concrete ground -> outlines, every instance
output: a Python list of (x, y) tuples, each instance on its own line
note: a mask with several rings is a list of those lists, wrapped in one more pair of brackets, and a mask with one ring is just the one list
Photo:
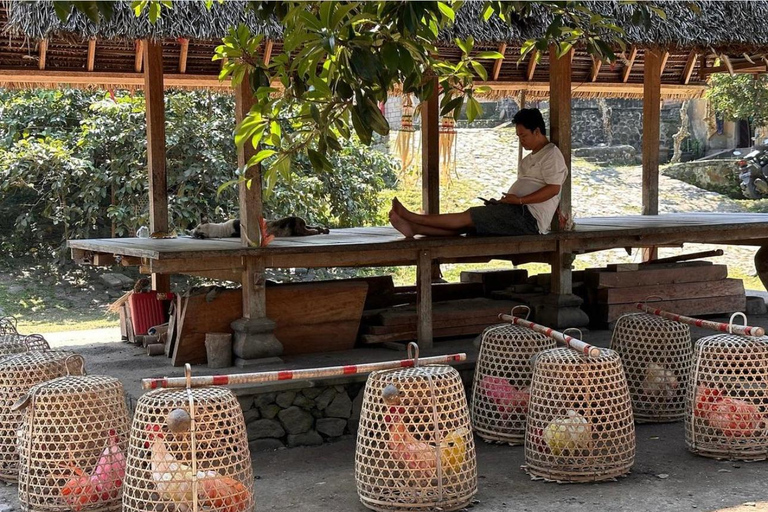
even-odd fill
[[(768, 510), (765, 502), (768, 498), (768, 462), (738, 462), (718, 461), (694, 455), (687, 451), (684, 440), (684, 423), (637, 425), (637, 453), (632, 473), (618, 481), (595, 484), (560, 484), (532, 481), (520, 467), (524, 462), (523, 448), (486, 444), (477, 437), (478, 474), (478, 492), (470, 508), (479, 512), (516, 511), (552, 511), (563, 512), (587, 510), (669, 512), (697, 510), (714, 511), (739, 506), (738, 512)], [(317, 447), (287, 449), (253, 454), (257, 511), (364, 511), (356, 492), (354, 476), (355, 438), (347, 437), (337, 442)], [(105, 331), (49, 337), (56, 348), (71, 348), (85, 355), (89, 373), (109, 374), (121, 378), (129, 395), (135, 398), (141, 394), (140, 379), (144, 377), (182, 374), (182, 369), (170, 367), (169, 360), (162, 357), (148, 358), (139, 348), (119, 342), (119, 333)], [(380, 360), (399, 359), (405, 354), (383, 349), (367, 349), (345, 354), (324, 354), (287, 358), (284, 366), (293, 368), (341, 364), (360, 360), (363, 356)], [(20, 512), (15, 486), (0, 485), (0, 512)], [(443, 352), (462, 350), (467, 352), (471, 361), (477, 355), (470, 339), (436, 343)], [(584, 340), (599, 346), (607, 346), (610, 340), (610, 331), (600, 330), (585, 333)], [(768, 328), (768, 316), (752, 316), (749, 324)], [(692, 332), (694, 339), (713, 333), (694, 328)], [(194, 373), (206, 373), (204, 367), (196, 367)]]

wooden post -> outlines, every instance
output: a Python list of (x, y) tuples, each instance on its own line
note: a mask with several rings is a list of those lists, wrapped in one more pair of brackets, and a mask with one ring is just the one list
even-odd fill
[[(259, 219), (262, 215), (262, 194), (261, 171), (260, 166), (254, 166), (246, 171), (245, 176), (246, 180), (250, 180), (250, 189), (246, 182), (240, 182), (239, 187), (239, 196), (241, 231), (241, 245), (248, 247), (250, 241), (257, 242), (259, 238)], [(247, 257), (243, 277), (243, 317), (248, 319), (266, 317), (266, 301), (264, 285), (264, 262), (262, 257)], [(247, 115), (254, 103), (249, 81), (244, 79), (235, 92), (236, 105), (235, 109), (236, 123), (240, 124)], [(238, 149), (238, 168), (243, 168), (251, 157), (256, 154), (256, 149), (248, 141), (242, 149)]]
[[(149, 196), (150, 233), (160, 232), (165, 233), (169, 227), (168, 216), (166, 162), (164, 94), (162, 43), (148, 40), (144, 42), (144, 88), (146, 107), (148, 172), (149, 178)], [(163, 292), (170, 291), (170, 276), (166, 274), (152, 274), (153, 289)]]
[[(523, 147), (518, 140), (518, 148), (517, 165), (518, 173), (521, 166), (523, 158)], [(525, 90), (521, 90), (519, 97), (519, 108), (522, 109), (526, 108), (526, 94)]]
[(417, 336), (418, 344), (421, 349), (430, 349), (433, 347), (432, 298), (432, 259), (429, 250), (419, 250), (417, 264), (417, 309), (418, 313)]
[[(556, 48), (552, 45), (549, 50), (550, 68), (550, 140), (557, 145), (563, 155), (569, 174), (561, 189), (560, 211), (570, 222), (572, 218), (571, 197), (571, 59), (570, 52), (560, 58), (556, 58)], [(552, 264), (551, 294), (567, 295), (572, 293), (572, 281), (570, 263), (571, 258), (570, 254), (560, 254), (560, 250)], [(559, 220), (556, 215), (552, 222), (552, 230), (560, 230)]]
[[(660, 88), (663, 57), (660, 51), (646, 48), (644, 66), (643, 124), (642, 149), (642, 215), (658, 215), (659, 154), (660, 136)], [(658, 250), (654, 247), (643, 250), (643, 260), (647, 261), (656, 258)]]
[(88, 45), (87, 60), (86, 67), (87, 71), (91, 72), (94, 70), (95, 66), (96, 41), (97, 40), (93, 38), (89, 40)]
[(45, 70), (46, 66), (46, 62), (48, 45), (48, 39), (42, 39), (39, 43), (39, 59), (38, 66), (40, 70)]
[[(422, 162), (422, 209), (425, 214), (440, 214), (440, 186), (439, 179), (440, 175), (439, 160), (439, 120), (438, 85), (437, 78), (433, 78), (434, 92), (433, 97), (422, 103), (421, 110)], [(439, 281), (441, 276), (439, 264), (434, 264), (431, 273), (433, 281)]]

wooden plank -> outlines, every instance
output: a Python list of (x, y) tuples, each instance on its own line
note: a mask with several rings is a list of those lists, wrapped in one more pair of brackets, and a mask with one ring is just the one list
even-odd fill
[(87, 60), (86, 67), (87, 71), (92, 72), (94, 69), (95, 65), (96, 43), (96, 39), (92, 38), (88, 42)]
[[(435, 303), (433, 317), (436, 323), (448, 318), (470, 318), (477, 316), (497, 315), (508, 311), (518, 303), (514, 301), (496, 300), (485, 298), (472, 298), (445, 302)], [(411, 323), (418, 314), (418, 308), (413, 306), (405, 306), (386, 309), (380, 312), (376, 318), (376, 322), (381, 325), (399, 325)]]
[[(354, 346), (368, 286), (365, 282), (329, 281), (331, 282), (299, 283), (267, 287), (267, 316), (276, 322), (275, 335), (282, 342), (285, 354), (295, 354), (350, 349)], [(186, 364), (203, 364), (206, 360), (204, 341), (207, 332), (231, 332), (230, 324), (242, 316), (242, 295), (239, 289), (220, 291), (209, 302), (205, 294), (191, 296), (184, 321), (183, 330), (176, 344), (173, 357), (173, 366)], [(321, 302), (325, 307), (317, 307)]]
[(728, 270), (726, 265), (712, 265), (705, 267), (695, 267), (684, 269), (673, 268), (640, 270), (636, 272), (617, 273), (601, 272), (586, 272), (586, 281), (589, 287), (627, 287), (631, 288), (646, 285), (656, 285), (721, 280), (727, 278)]
[(599, 75), (600, 70), (602, 66), (602, 60), (593, 56), (592, 59), (592, 66), (590, 74), (590, 81), (595, 82)]
[(624, 69), (622, 72), (622, 82), (626, 84), (630, 75), (635, 61), (637, 56), (638, 50), (636, 46), (632, 46)]
[[(165, 123), (162, 46), (160, 42), (144, 41), (144, 59), (145, 63), (144, 80), (147, 130), (147, 157), (149, 180), (149, 228), (151, 233), (159, 232), (164, 233), (169, 231), (167, 198), (168, 194), (166, 170)], [(170, 276), (158, 274), (152, 274), (153, 289), (163, 292), (170, 292)]]
[(526, 75), (525, 75), (528, 82), (532, 81), (535, 71), (537, 65), (537, 61), (539, 57), (539, 52), (540, 51), (536, 50), (531, 51), (531, 56), (528, 62), (527, 66)]
[(264, 49), (262, 57), (262, 60), (265, 65), (269, 65), (271, 58), (273, 47), (274, 41), (271, 39), (266, 39), (265, 42)]
[[(476, 324), (457, 327), (449, 327), (445, 328), (439, 327), (434, 330), (434, 337), (444, 337), (463, 336), (480, 334), (489, 324)], [(417, 335), (414, 330), (409, 332), (394, 333), (381, 335), (365, 334), (360, 336), (361, 343), (366, 344), (376, 344), (391, 341), (407, 341), (416, 339)]]
[(698, 58), (698, 53), (695, 51), (690, 51), (681, 79), (682, 84), (686, 85), (689, 83)]
[[(437, 328), (460, 327), (470, 325), (476, 325), (480, 324), (489, 325), (499, 322), (498, 313), (492, 314), (474, 315), (462, 317), (450, 317), (442, 318), (436, 322)], [(387, 325), (377, 325), (365, 324), (360, 328), (364, 334), (373, 334), (375, 335), (408, 332), (417, 332), (418, 320), (414, 313), (411, 322), (403, 324)], [(509, 313), (509, 309), (501, 312)]]
[(144, 49), (144, 40), (136, 40), (135, 43), (136, 52), (135, 55), (134, 69), (137, 74), (142, 72), (143, 65)]
[(669, 52), (667, 51), (662, 51), (660, 59), (661, 57), (659, 76), (663, 75), (669, 56)]
[[(503, 59), (498, 59), (494, 61), (491, 78), (495, 81), (497, 81), (500, 74), (501, 68), (505, 57), (501, 58)], [(505, 56), (507, 45), (505, 42), (499, 44), (497, 51), (504, 56)]]
[(39, 70), (45, 70), (46, 66), (46, 61), (48, 45), (48, 39), (40, 39), (38, 46), (38, 66)]
[[(740, 295), (663, 301), (653, 303), (655, 307), (680, 314), (690, 316), (716, 314), (730, 314), (736, 311), (743, 311), (746, 306), (746, 295)], [(596, 307), (597, 318), (592, 318), (593, 321), (604, 322), (613, 322), (623, 315), (629, 313), (634, 313), (638, 311), (634, 304), (621, 304), (611, 305), (603, 304)]]
[(180, 48), (180, 54), (179, 58), (178, 69), (179, 73), (184, 74), (186, 73), (188, 55), (189, 45), (189, 40), (185, 38), (179, 38)]
[(684, 283), (639, 286), (628, 288), (602, 288), (598, 290), (597, 297), (601, 303), (610, 304), (633, 304), (644, 300), (652, 296), (657, 296), (667, 300), (691, 299), (705, 297), (731, 296), (744, 294), (744, 287), (741, 279), (723, 279), (718, 281), (701, 281)]
[(432, 310), (432, 290), (431, 286), (432, 278), (432, 259), (429, 250), (424, 250), (418, 252), (417, 267), (417, 309), (419, 316), (419, 320), (417, 332), (417, 340), (420, 349), (427, 350), (433, 348), (433, 335), (432, 331), (433, 327)]
[(648, 49), (645, 54), (644, 79), (642, 154), (643, 169), (642, 176), (642, 206), (644, 215), (658, 215), (659, 154), (660, 134), (660, 95), (661, 57), (657, 51)]

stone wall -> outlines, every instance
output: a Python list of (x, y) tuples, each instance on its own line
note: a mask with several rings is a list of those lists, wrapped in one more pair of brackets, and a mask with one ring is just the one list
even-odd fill
[[(236, 391), (237, 397), (243, 409), (250, 449), (254, 452), (301, 446), (312, 446), (334, 441), (348, 435), (356, 435), (362, 404), (366, 376), (351, 376), (348, 382), (338, 379), (333, 379), (334, 385), (316, 386), (311, 383), (298, 381), (293, 383), (296, 387), (291, 389), (273, 389), (282, 385), (264, 387), (270, 391), (256, 393), (253, 388)], [(473, 370), (470, 368), (459, 371), (469, 394)]]

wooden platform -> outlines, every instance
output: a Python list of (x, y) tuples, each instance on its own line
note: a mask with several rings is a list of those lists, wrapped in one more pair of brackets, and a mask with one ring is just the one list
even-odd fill
[(145, 272), (172, 273), (241, 269), (243, 256), (263, 256), (267, 268), (350, 266), (383, 266), (416, 264), (419, 251), (428, 251), (430, 259), (447, 262), (488, 259), (520, 254), (567, 252), (576, 254), (606, 249), (628, 247), (644, 247), (667, 244), (700, 243), (761, 246), (768, 243), (768, 214), (733, 213), (694, 213), (651, 216), (596, 217), (576, 219), (575, 231), (541, 235), (498, 237), (437, 237), (406, 239), (392, 227), (333, 229), (329, 235), (275, 239), (267, 248), (243, 248), (236, 238), (199, 240), (186, 237), (164, 240), (130, 238), (74, 240), (68, 242), (75, 259), (83, 263), (110, 264), (117, 258), (127, 265), (140, 265)]

